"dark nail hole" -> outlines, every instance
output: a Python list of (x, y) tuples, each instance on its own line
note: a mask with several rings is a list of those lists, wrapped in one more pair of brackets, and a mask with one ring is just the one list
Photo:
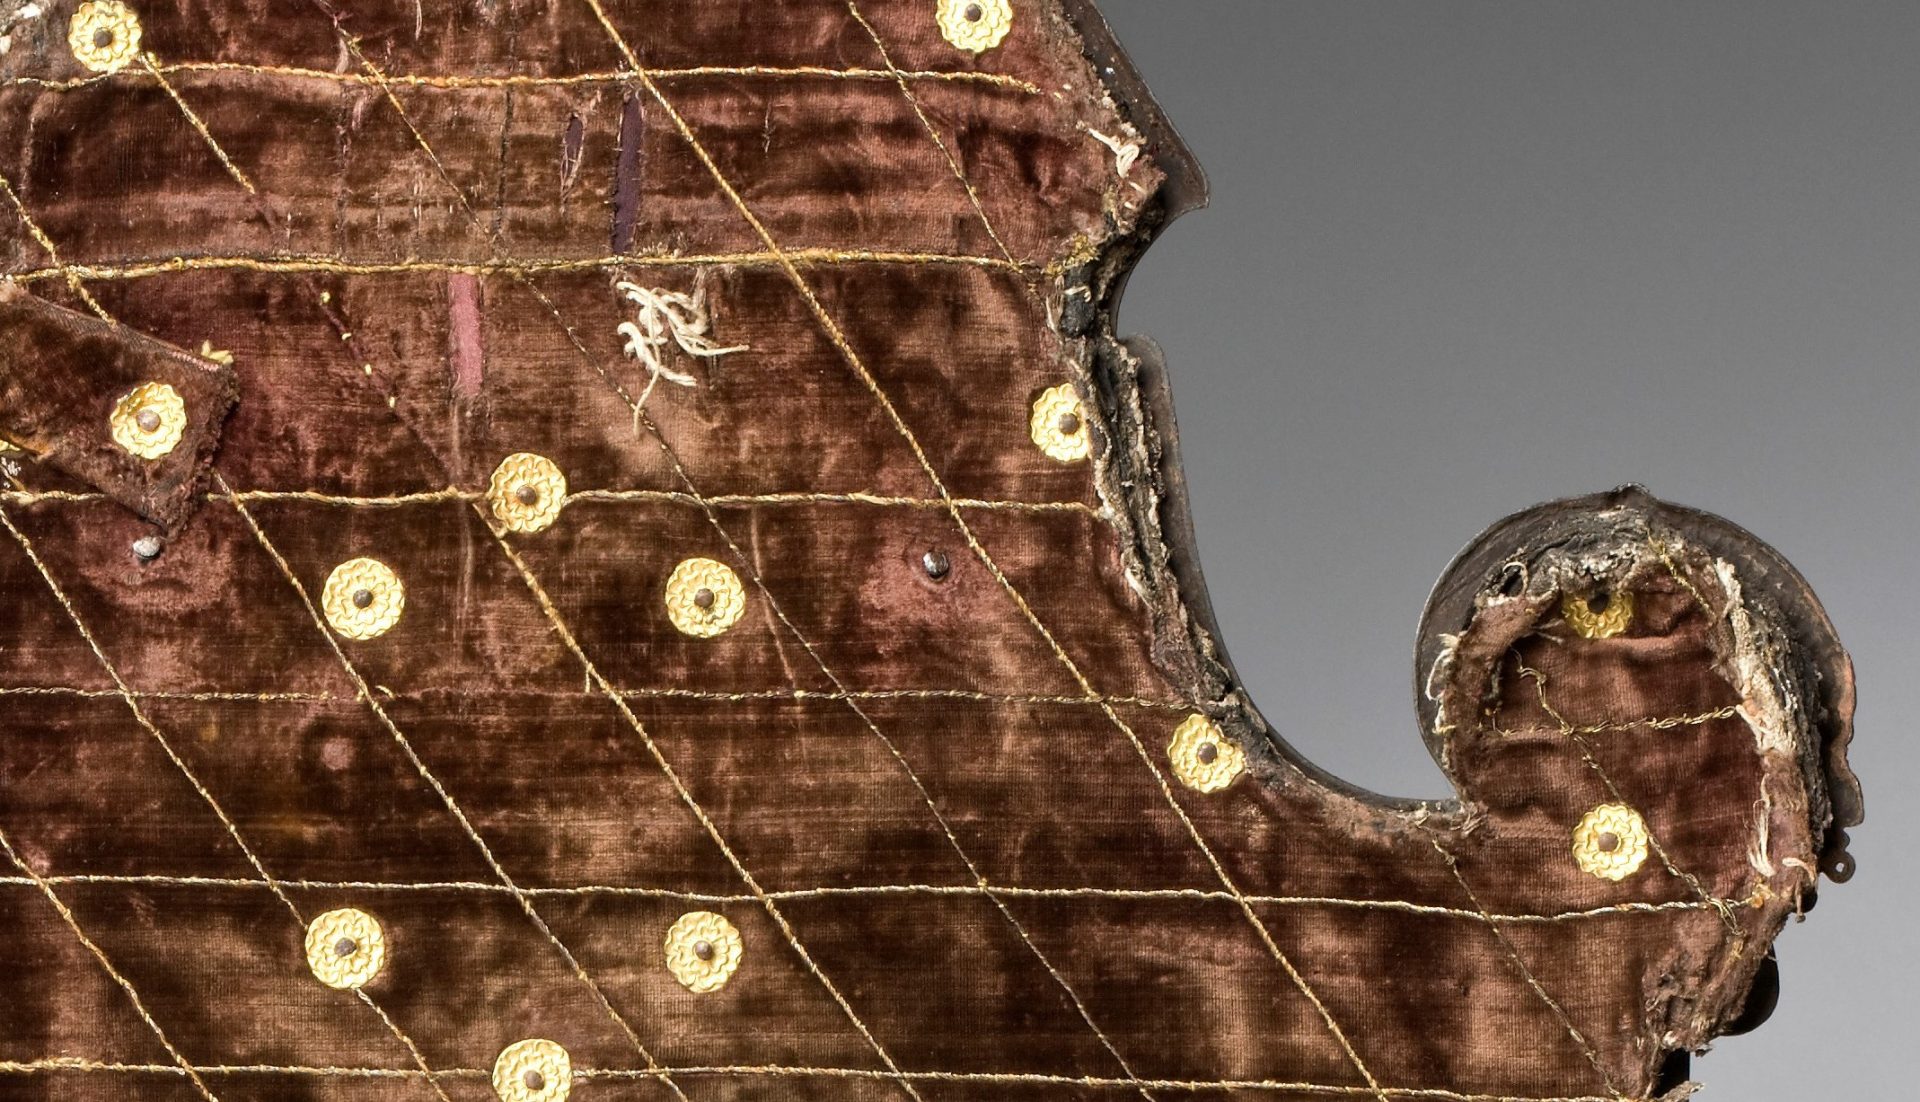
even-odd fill
[(1499, 584), (1499, 591), (1503, 596), (1512, 597), (1519, 595), (1523, 588), (1525, 579), (1524, 569), (1517, 564), (1507, 566)]
[(939, 581), (945, 579), (951, 572), (951, 562), (947, 554), (938, 549), (932, 549), (923, 554), (922, 565), (927, 576), (932, 580)]
[(359, 947), (356, 941), (350, 938), (341, 938), (334, 946), (334, 951), (338, 957), (344, 958), (352, 956), (358, 952)]
[(546, 1083), (543, 1075), (538, 1070), (527, 1070), (521, 1079), (528, 1090), (538, 1092), (544, 1090)]
[(715, 948), (711, 943), (705, 940), (700, 940), (695, 942), (693, 949), (695, 956), (703, 961), (713, 961), (715, 954)]
[(368, 609), (374, 601), (374, 595), (369, 589), (361, 588), (353, 592), (351, 599), (353, 605), (359, 609)]
[(1596, 615), (1604, 615), (1612, 604), (1612, 593), (1603, 590), (1588, 597), (1586, 603), (1589, 610)]
[(697, 590), (693, 596), (693, 603), (701, 610), (711, 610), (716, 602), (716, 595), (711, 589), (703, 587)]
[(1198, 759), (1205, 764), (1213, 764), (1219, 758), (1219, 750), (1216, 744), (1209, 742), (1199, 746), (1196, 752)]

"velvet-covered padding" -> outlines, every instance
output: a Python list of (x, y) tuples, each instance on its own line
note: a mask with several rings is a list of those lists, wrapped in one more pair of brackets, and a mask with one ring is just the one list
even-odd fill
[[(534, 1038), (566, 1049), (571, 1080), (500, 1079), (506, 1101), (1116, 1102), (1184, 1097), (1552, 1102), (1680, 1096), (1672, 1054), (1705, 1045), (1738, 1017), (1776, 934), (1844, 855), (1859, 796), (1844, 763), (1852, 694), (1844, 653), (1792, 568), (1731, 526), (1626, 492), (1531, 512), (1492, 531), (1443, 580), (1420, 640), (1421, 732), (1460, 791), (1456, 801), (1406, 804), (1349, 789), (1299, 760), (1245, 698), (1212, 628), (1188, 532), (1163, 372), (1111, 331), (1116, 290), (1150, 237), (1191, 201), (1196, 170), (1082, 0), (979, 0), (980, 20), (1013, 13), (1006, 40), (977, 55), (942, 37), (939, 0), (129, 0), (145, 53), (114, 74), (84, 69), (66, 43), (78, 0), (0, 6), (0, 438), (0, 671), (0, 1100), (489, 1100), (501, 1051)], [(150, 378), (174, 385), (197, 418), (173, 458), (146, 469), (104, 450), (112, 402)], [(322, 982), (373, 949), (307, 926), (344, 908), (378, 925), (379, 966), (357, 991)], [(713, 940), (667, 942), (684, 917)], [(177, 350), (230, 352), (230, 369)]]

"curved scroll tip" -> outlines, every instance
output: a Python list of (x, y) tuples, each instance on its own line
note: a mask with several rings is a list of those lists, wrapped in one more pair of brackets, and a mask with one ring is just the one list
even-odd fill
[(1421, 621), (1416, 649), (1415, 698), (1424, 738), (1439, 764), (1456, 779), (1463, 714), (1483, 707), (1489, 677), (1520, 639), (1544, 636), (1575, 641), (1623, 633), (1637, 586), (1677, 584), (1705, 613), (1716, 669), (1739, 700), (1730, 707), (1753, 728), (1761, 750), (1792, 755), (1803, 783), (1808, 832), (1822, 872), (1838, 883), (1852, 877), (1846, 829), (1862, 822), (1864, 809), (1860, 786), (1847, 760), (1854, 703), (1853, 665), (1813, 590), (1786, 558), (1752, 534), (1717, 515), (1661, 501), (1636, 483), (1609, 491), (1540, 505), (1499, 521), (1467, 546), (1437, 582)]

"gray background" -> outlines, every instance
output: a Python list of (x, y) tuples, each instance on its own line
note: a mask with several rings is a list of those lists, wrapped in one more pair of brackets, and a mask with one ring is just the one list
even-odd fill
[(1915, 547), (1920, 519), (1920, 3), (1442, 3), (1102, 0), (1111, 23), (1213, 179), (1214, 206), (1177, 224), (1145, 259), (1126, 297), (1120, 329), (1158, 338), (1170, 363), (1205, 570), (1230, 649), (1255, 698), (1293, 744), (1332, 772), (1377, 791), (1417, 797), (1448, 793), (1416, 735), (1409, 690), (1413, 629), (1430, 585), (1454, 553), (1488, 523), (1534, 502), (1639, 480), (1660, 496), (1728, 515), (1780, 548), (1816, 585), (1856, 660), (1861, 692), (1854, 762), (1867, 787), (1869, 822), (1854, 834), (1859, 877), (1824, 890), (1817, 913), (1782, 937), (1783, 1007), (1755, 1037), (1724, 1040), (1694, 1067), (1709, 1100), (1909, 1097), (1919, 970), (1905, 911), (1915, 906), (1916, 757), (1907, 720), (1920, 711)]

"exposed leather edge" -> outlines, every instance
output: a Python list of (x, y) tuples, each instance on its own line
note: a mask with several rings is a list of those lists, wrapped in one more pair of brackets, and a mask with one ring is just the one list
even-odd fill
[[(217, 450), (224, 422), (238, 399), (234, 370), (120, 325), (71, 310), (33, 296), (10, 281), (0, 280), (0, 436), (29, 456), (82, 481), (166, 531), (176, 531), (190, 515)], [(109, 425), (118, 400), (143, 383), (165, 383), (183, 399), (186, 422), (179, 440), (167, 454), (153, 459), (138, 458), (114, 443)]]

